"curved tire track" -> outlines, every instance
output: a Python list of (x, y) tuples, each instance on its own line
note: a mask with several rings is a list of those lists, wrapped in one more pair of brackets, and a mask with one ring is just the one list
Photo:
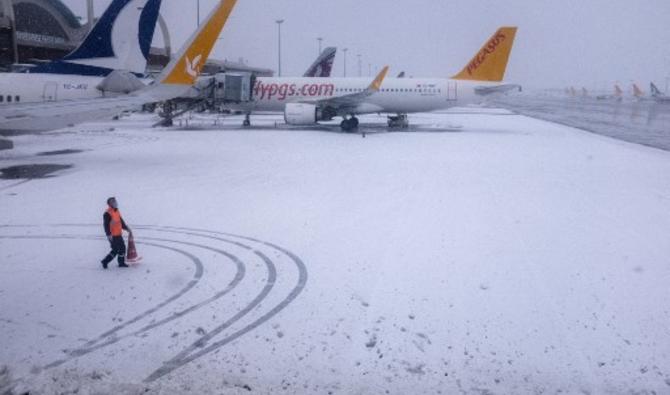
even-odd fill
[[(216, 350), (254, 330), (275, 316), (297, 298), (307, 284), (307, 270), (305, 264), (293, 253), (277, 245), (253, 238), (229, 233), (182, 227), (150, 226), (135, 226), (136, 229), (201, 238), (233, 245), (251, 252), (263, 261), (268, 275), (262, 290), (243, 308), (208, 333), (195, 340), (192, 344), (185, 348), (146, 378), (145, 382), (155, 381), (187, 364)], [(182, 252), (191, 259), (200, 263), (198, 282), (203, 277), (204, 269), (201, 260), (194, 255), (182, 250), (157, 243), (173, 243), (182, 247), (193, 247), (214, 252), (223, 256), (230, 260), (236, 265), (237, 273), (234, 278), (225, 288), (208, 298), (130, 333), (118, 337), (118, 332), (158, 311), (182, 296), (197, 284), (192, 282), (179, 293), (130, 320), (107, 331), (80, 347), (69, 352), (69, 357), (49, 364), (44, 368), (51, 368), (111, 345), (131, 336), (141, 335), (175, 320), (183, 317), (225, 296), (238, 286), (246, 274), (245, 263), (234, 255), (226, 251), (203, 244), (164, 238), (150, 237), (142, 237), (142, 244)], [(264, 314), (239, 330), (221, 339), (216, 339), (221, 333), (256, 309), (271, 293), (277, 280), (278, 272), (274, 263), (267, 255), (250, 245), (249, 242), (280, 252), (294, 264), (298, 272), (298, 281), (285, 298)], [(90, 236), (58, 235), (60, 236), (42, 236), (40, 238), (104, 240), (100, 237)], [(69, 227), (99, 227), (94, 224), (60, 224), (49, 226), (58, 228)], [(0, 238), (37, 238), (41, 236), (5, 237)], [(31, 226), (5, 226), (0, 228), (26, 228)]]

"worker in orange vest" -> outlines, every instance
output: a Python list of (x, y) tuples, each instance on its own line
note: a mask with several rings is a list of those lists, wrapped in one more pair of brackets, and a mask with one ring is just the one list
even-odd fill
[(112, 197), (107, 200), (108, 208), (104, 214), (103, 219), (105, 233), (110, 243), (111, 251), (101, 262), (104, 269), (108, 269), (108, 265), (117, 255), (118, 266), (124, 268), (128, 267), (125, 262), (126, 246), (123, 238), (122, 231), (125, 230), (132, 235), (132, 231), (126, 224), (121, 215), (116, 198)]

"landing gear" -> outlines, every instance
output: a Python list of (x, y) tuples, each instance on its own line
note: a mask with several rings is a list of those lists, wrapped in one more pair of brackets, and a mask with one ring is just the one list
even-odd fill
[(248, 112), (246, 115), (245, 113), (245, 118), (243, 122), (243, 127), (249, 127), (251, 126), (250, 115)]
[(155, 127), (157, 126), (166, 127), (173, 127), (173, 120), (175, 116), (174, 114), (175, 106), (172, 101), (167, 101), (162, 103), (161, 110), (159, 113), (161, 120), (153, 126)]
[(391, 128), (400, 128), (404, 129), (409, 127), (409, 121), (408, 119), (407, 114), (399, 114), (396, 116), (388, 116), (388, 126)]
[(350, 132), (355, 130), (358, 129), (359, 123), (358, 117), (352, 116), (349, 119), (345, 118), (341, 123), (341, 127), (342, 131), (346, 132)]

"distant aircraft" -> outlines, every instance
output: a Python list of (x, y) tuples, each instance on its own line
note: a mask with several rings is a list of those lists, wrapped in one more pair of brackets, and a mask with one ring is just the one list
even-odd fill
[(653, 100), (658, 101), (656, 102), (670, 103), (670, 96), (668, 96), (660, 91), (657, 87), (652, 81), (650, 85), (651, 96)]
[(638, 87), (636, 83), (633, 83), (632, 87), (633, 89), (633, 95), (636, 99), (640, 100), (645, 98), (645, 93)]
[(609, 100), (622, 101), (623, 99), (623, 92), (620, 87), (616, 83), (614, 86), (614, 92), (615, 93), (611, 94), (600, 95), (595, 98), (598, 100)]
[(0, 73), (0, 106), (16, 105), (16, 103), (32, 103), (37, 102), (95, 98), (111, 94), (121, 94), (143, 88), (145, 84), (137, 78), (145, 72), (150, 46), (153, 38), (162, 0), (114, 0), (103, 14), (78, 48), (62, 59), (29, 68), (26, 72), (8, 73)]
[(405, 78), (406, 73), (404, 72), (406, 71), (401, 71), (397, 76), (396, 78), (400, 79), (401, 78)]
[(235, 5), (238, 0), (221, 0), (206, 20), (184, 45), (174, 58), (157, 78), (155, 83), (130, 94), (113, 97), (88, 98), (58, 102), (22, 103), (9, 106), (0, 106), (0, 131), (38, 131), (51, 130), (103, 117), (110, 117), (124, 111), (136, 109), (147, 103), (159, 102), (178, 97), (190, 89), (198, 77)]
[(304, 74), (303, 77), (308, 77), (327, 78), (331, 76), (332, 69), (337, 51), (337, 47), (329, 47), (323, 50), (323, 51), (315, 61)]
[(392, 127), (407, 127), (409, 123), (407, 117), (407, 113), (431, 111), (478, 101), (477, 89), (498, 87), (504, 76), (516, 33), (517, 27), (503, 27), (498, 30), (484, 45), (462, 71), (450, 79), (420, 78), (385, 78), (389, 68), (384, 68), (373, 81), (363, 78), (349, 78), (311, 79), (283, 77), (273, 78), (260, 77), (256, 79), (253, 91), (253, 102), (236, 105), (234, 108), (247, 113), (245, 125), (250, 124), (249, 115), (254, 111), (283, 112), (286, 123), (293, 125), (311, 125), (323, 121), (329, 121), (336, 117), (343, 117), (340, 127), (344, 131), (353, 131), (359, 126), (356, 115), (374, 113), (387, 113), (395, 114), (388, 117), (388, 125)]

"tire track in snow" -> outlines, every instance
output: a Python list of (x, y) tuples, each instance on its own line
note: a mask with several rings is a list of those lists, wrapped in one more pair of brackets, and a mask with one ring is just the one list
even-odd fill
[[(198, 339), (171, 359), (145, 379), (146, 382), (154, 381), (174, 371), (187, 364), (216, 350), (259, 327), (289, 305), (303, 290), (307, 281), (307, 273), (306, 266), (296, 255), (281, 247), (261, 240), (229, 233), (189, 228), (150, 226), (135, 226), (135, 228), (173, 234), (198, 237), (234, 245), (251, 252), (261, 259), (265, 264), (268, 275), (265, 285), (259, 294), (245, 307), (226, 321)], [(68, 358), (51, 363), (44, 368), (54, 367), (116, 343), (125, 338), (146, 333), (153, 329), (185, 316), (223, 297), (235, 288), (242, 280), (246, 271), (244, 263), (228, 252), (200, 244), (170, 239), (144, 237), (141, 239), (155, 243), (142, 242), (137, 244), (151, 245), (163, 248), (173, 249), (154, 242), (166, 242), (184, 246), (200, 248), (221, 254), (235, 262), (238, 270), (235, 277), (228, 286), (211, 297), (131, 333), (117, 337), (117, 332), (165, 307), (165, 303), (113, 328), (77, 349), (71, 350)], [(219, 340), (214, 341), (218, 335), (245, 317), (255, 309), (268, 297), (276, 282), (278, 273), (274, 262), (264, 253), (249, 245), (229, 238), (251, 242), (279, 252), (290, 259), (295, 265), (298, 271), (298, 282), (284, 299), (272, 309), (241, 329)], [(56, 238), (64, 238), (99, 240), (105, 239), (97, 236), (81, 236), (61, 235)], [(50, 227), (99, 227), (94, 224), (59, 224)], [(0, 228), (30, 228), (35, 226), (0, 226)], [(42, 238), (55, 238), (54, 236), (45, 236)]]
[[(100, 348), (116, 343), (122, 339), (132, 335), (127, 335), (120, 337), (115, 337), (102, 344), (97, 344), (113, 335), (117, 332), (135, 323), (165, 307), (183, 296), (193, 288), (199, 282), (202, 277), (204, 272), (204, 268), (200, 259), (193, 255), (185, 251), (160, 244), (148, 242), (138, 242), (138, 244), (150, 246), (172, 251), (187, 257), (192, 261), (195, 267), (195, 272), (193, 277), (189, 283), (178, 292), (153, 307), (125, 322), (107, 331), (80, 347), (68, 351), (69, 358), (60, 359), (44, 366), (46, 370), (63, 364), (73, 359), (87, 354)], [(97, 236), (71, 235), (24, 235), (12, 236), (0, 235), (0, 239), (29, 240), (80, 240), (101, 241), (105, 239)], [(158, 239), (162, 241), (172, 241), (165, 239)], [(138, 331), (139, 334), (145, 331)], [(155, 325), (151, 328), (159, 326)]]
[[(272, 289), (268, 284), (247, 308), (239, 312), (233, 317), (208, 333), (178, 354), (146, 378), (144, 382), (153, 382), (193, 361), (213, 352), (259, 327), (275, 316), (295, 300), (305, 287), (308, 279), (306, 266), (298, 256), (285, 249), (274, 244), (257, 239), (228, 233), (189, 228), (169, 227), (163, 227), (163, 229), (172, 229), (180, 231), (195, 232), (201, 236), (220, 239), (214, 235), (233, 237), (254, 242), (273, 249), (289, 257), (298, 270), (298, 282), (284, 299), (272, 309), (241, 329), (209, 345), (206, 343), (212, 340), (219, 334), (246, 315), (266, 298)], [(273, 280), (273, 285), (276, 280), (277, 272), (273, 270), (269, 258), (265, 257), (268, 270)]]

